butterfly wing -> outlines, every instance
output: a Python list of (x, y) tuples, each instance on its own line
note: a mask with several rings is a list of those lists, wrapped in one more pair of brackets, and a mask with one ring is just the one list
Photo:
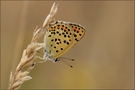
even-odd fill
[(85, 32), (85, 29), (81, 26), (76, 24), (68, 23), (60, 21), (58, 21), (55, 23), (50, 25), (50, 26), (46, 33), (45, 40), (46, 45), (45, 49), (49, 56), (53, 58), (54, 59), (55, 59), (61, 56), (67, 52), (71, 47), (72, 49), (72, 46), (76, 44), (76, 42), (80, 40), (83, 36)]
[(80, 40), (81, 40), (85, 33), (85, 28), (84, 27), (80, 25), (75, 23), (69, 23), (71, 22), (68, 23), (72, 29), (72, 36), (73, 40), (70, 46), (72, 47), (73, 46)]

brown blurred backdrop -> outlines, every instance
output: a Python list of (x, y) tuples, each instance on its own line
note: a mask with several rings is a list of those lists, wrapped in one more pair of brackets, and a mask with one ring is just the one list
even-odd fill
[[(24, 83), (21, 88), (24, 89), (133, 89), (134, 87), (134, 26), (134, 1), (54, 1), (59, 4), (58, 12), (55, 18), (57, 20), (67, 21), (82, 24), (86, 29), (86, 33), (82, 40), (75, 45), (71, 50), (64, 55), (64, 57), (74, 58), (75, 60), (74, 62), (66, 61), (71, 64), (75, 68), (71, 68), (62, 62), (55, 63), (48, 61), (42, 64), (38, 64), (32, 71), (30, 74), (33, 79)], [(1, 88), (3, 89), (8, 88), (10, 71), (14, 71), (21, 57), (23, 51), (27, 46), (30, 42), (34, 28), (37, 26), (41, 27), (44, 20), (48, 14), (53, 3), (53, 1), (2, 1), (1, 4)], [(43, 42), (43, 37), (42, 37), (39, 42)]]

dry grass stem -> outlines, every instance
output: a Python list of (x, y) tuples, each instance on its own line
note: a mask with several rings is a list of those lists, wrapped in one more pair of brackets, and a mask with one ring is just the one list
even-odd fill
[(9, 90), (14, 90), (19, 89), (23, 82), (24, 83), (26, 81), (30, 80), (31, 78), (32, 80), (32, 77), (27, 75), (30, 73), (30, 72), (38, 62), (35, 60), (37, 57), (36, 55), (38, 50), (44, 47), (44, 44), (43, 43), (39, 43), (37, 42), (40, 37), (44, 34), (46, 30), (49, 26), (49, 25), (54, 19), (55, 14), (57, 13), (58, 5), (54, 3), (52, 6), (52, 7), (49, 14), (46, 18), (44, 22), (42, 27), (38, 29), (37, 30), (37, 26), (33, 33), (33, 36), (31, 42), (23, 52), (22, 58), (21, 59), (15, 71), (14, 76), (11, 71), (10, 77), (10, 81)]

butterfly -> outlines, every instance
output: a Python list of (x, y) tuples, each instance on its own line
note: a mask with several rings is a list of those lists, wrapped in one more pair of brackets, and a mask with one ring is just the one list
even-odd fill
[(44, 45), (45, 43), (44, 50), (45, 51), (44, 58), (45, 60), (49, 60), (58, 61), (59, 58), (69, 50), (84, 36), (85, 32), (85, 28), (82, 26), (78, 24), (69, 22), (59, 21), (54, 21), (54, 22), (50, 24), (48, 30), (47, 28), (46, 33), (44, 39)]

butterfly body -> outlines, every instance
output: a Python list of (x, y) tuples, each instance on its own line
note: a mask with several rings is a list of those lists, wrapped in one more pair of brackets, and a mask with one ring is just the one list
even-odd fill
[(46, 34), (44, 38), (45, 48), (45, 53), (44, 57), (49, 60), (53, 60), (53, 61), (57, 59), (67, 52), (70, 49), (84, 36), (85, 32), (85, 28), (78, 24), (73, 23), (69, 22), (60, 21), (56, 21), (56, 22), (51, 23), (49, 27), (46, 31)]

